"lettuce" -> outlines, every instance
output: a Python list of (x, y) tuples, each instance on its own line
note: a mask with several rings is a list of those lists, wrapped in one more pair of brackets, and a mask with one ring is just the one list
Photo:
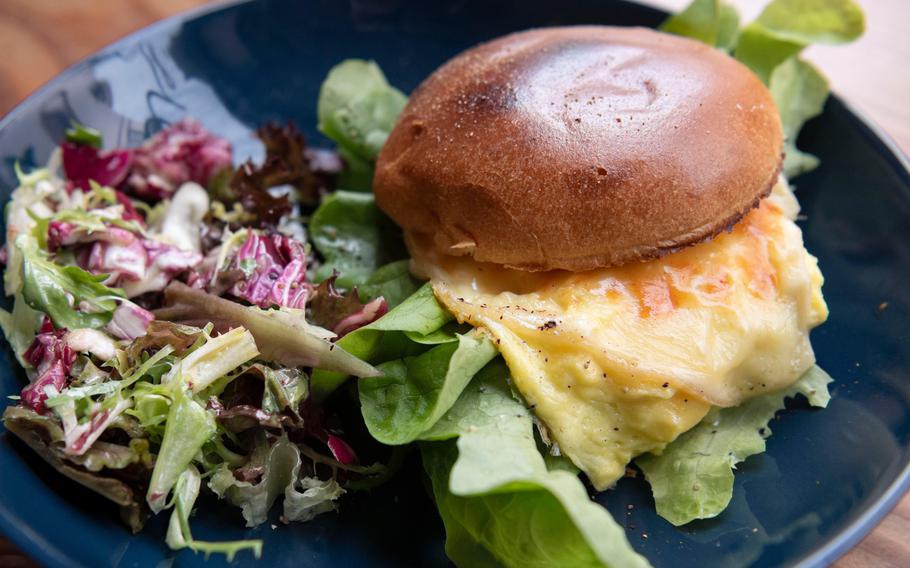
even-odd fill
[(201, 484), (201, 477), (196, 467), (191, 465), (179, 477), (174, 489), (174, 510), (170, 518), (166, 535), (166, 542), (172, 550), (188, 548), (196, 552), (202, 552), (207, 556), (213, 553), (221, 553), (225, 555), (228, 562), (232, 562), (237, 552), (244, 550), (251, 550), (257, 559), (261, 557), (262, 551), (262, 540), (246, 540), (215, 542), (206, 542), (193, 539), (189, 525), (189, 517), (192, 511), (193, 505), (198, 497)]
[(22, 295), (26, 303), (34, 309), (48, 314), (58, 328), (101, 328), (110, 321), (117, 306), (116, 297), (126, 297), (121, 290), (109, 288), (102, 283), (106, 275), (95, 276), (76, 266), (60, 266), (51, 261), (32, 236), (20, 235), (14, 243), (22, 258)]
[(383, 264), (406, 257), (400, 231), (389, 218), (379, 210), (371, 194), (339, 191), (325, 198), (310, 220), (310, 237), (316, 249), (324, 258), (324, 262), (315, 273), (315, 281), (322, 281), (330, 277), (336, 269), (339, 273), (337, 281), (338, 287), (350, 289), (363, 283)]
[(378, 155), (407, 100), (405, 95), (390, 85), (375, 62), (351, 59), (341, 62), (330, 70), (321, 87), (317, 105), (318, 129), (338, 144), (340, 153), (347, 163), (349, 169), (357, 174), (344, 180), (354, 184), (342, 186), (348, 189), (366, 191), (370, 190), (372, 174), (372, 164)]
[(172, 282), (165, 291), (166, 307), (156, 310), (155, 314), (158, 319), (201, 325), (213, 323), (217, 329), (228, 329), (239, 326), (246, 328), (253, 336), (263, 359), (291, 367), (300, 366), (312, 366), (336, 371), (344, 375), (373, 376), (377, 373), (373, 367), (325, 339), (327, 331), (307, 323), (302, 310), (281, 309), (263, 310), (256, 307), (248, 307), (190, 287), (179, 282)]
[(739, 16), (735, 8), (720, 0), (694, 0), (685, 10), (668, 18), (660, 27), (662, 31), (695, 39), (707, 44), (729, 51), (735, 44), (738, 35), (739, 21)]
[(752, 69), (764, 82), (768, 83), (775, 68), (789, 58), (795, 56), (807, 46), (813, 43), (838, 44), (853, 41), (863, 33), (865, 24), (862, 10), (851, 0), (773, 0), (765, 8), (758, 18), (743, 29), (734, 51), (735, 57)]
[(181, 385), (175, 384), (173, 389), (175, 393), (167, 417), (164, 435), (151, 478), (147, 494), (147, 502), (153, 512), (158, 513), (166, 507), (167, 497), (181, 475), (187, 468), (205, 443), (209, 441), (216, 433), (214, 415), (197, 402)]
[(735, 9), (721, 0), (695, 0), (685, 10), (667, 19), (661, 26), (662, 30), (702, 41), (733, 53), (735, 57), (750, 68), (770, 89), (780, 112), (785, 136), (785, 151), (784, 172), (789, 178), (811, 170), (818, 166), (818, 158), (797, 149), (795, 143), (801, 128), (807, 120), (821, 113), (829, 92), (827, 81), (811, 64), (798, 59), (799, 53), (808, 45), (814, 43), (838, 44), (853, 41), (863, 33), (865, 24), (862, 10), (851, 0), (772, 0), (756, 20), (741, 30), (737, 30), (738, 20)]
[(409, 270), (410, 260), (400, 260), (381, 266), (366, 279), (359, 289), (362, 302), (381, 297), (385, 299), (390, 309), (399, 305), (420, 288), (421, 282), (412, 275)]
[[(132, 477), (121, 479), (107, 471), (114, 465), (125, 465), (126, 461), (138, 463), (145, 467), (146, 462), (141, 457), (125, 460), (99, 456), (94, 452), (94, 448), (79, 458), (80, 464), (74, 463), (73, 457), (66, 454), (63, 447), (64, 433), (57, 421), (47, 415), (42, 415), (24, 407), (13, 406), (6, 408), (3, 417), (4, 426), (24, 442), (57, 471), (119, 506), (122, 519), (134, 533), (142, 529), (148, 512), (142, 501), (141, 483), (137, 483)], [(140, 449), (131, 444), (130, 449), (136, 452)]]
[(474, 375), (499, 354), (490, 340), (478, 332), (473, 332), (467, 335), (458, 335), (456, 343), (444, 343), (418, 356), (389, 362), (379, 366), (383, 376), (360, 380), (359, 385), (361, 408), (365, 422), (372, 436), (383, 444), (396, 445), (412, 442), (433, 426), (452, 406)]
[(522, 403), (514, 399), (505, 383), (506, 367), (499, 361), (491, 364), (475, 380), (477, 388), (469, 388), (452, 410), (458, 418), (444, 420), (451, 433), (459, 436), (457, 441), (425, 443), (421, 447), (424, 463), (447, 534), (446, 549), (450, 559), (458, 566), (606, 566), (643, 567), (649, 564), (629, 546), (623, 530), (604, 508), (591, 500), (579, 478), (571, 472), (559, 468), (549, 469), (536, 446), (531, 415)]
[(78, 123), (71, 120), (71, 127), (65, 131), (65, 140), (77, 144), (89, 146), (98, 149), (102, 148), (103, 142), (102, 134), (97, 130)]
[(23, 355), (31, 344), (40, 326), (42, 318), (41, 313), (35, 310), (26, 303), (21, 294), (17, 292), (14, 297), (11, 313), (0, 308), (0, 327), (21, 366), (26, 367), (28, 363), (24, 360)]
[(765, 451), (765, 440), (771, 433), (768, 423), (780, 409), (784, 409), (784, 400), (802, 393), (812, 406), (825, 407), (830, 399), (827, 386), (832, 379), (816, 365), (802, 376), (798, 382), (784, 391), (756, 397), (737, 407), (712, 410), (699, 425), (683, 434), (659, 455), (646, 455), (635, 460), (651, 485), (658, 514), (676, 526), (698, 519), (713, 518), (725, 510), (732, 497), (735, 465), (748, 457)]
[(163, 377), (162, 382), (166, 383), (175, 378), (194, 393), (199, 393), (216, 381), (259, 355), (255, 340), (250, 332), (241, 327), (236, 327), (225, 333), (208, 339), (204, 344), (181, 360), (168, 374)]
[[(452, 315), (442, 307), (436, 299), (430, 284), (426, 284), (401, 304), (381, 318), (344, 336), (336, 344), (352, 355), (362, 360), (375, 364), (389, 361), (420, 353), (426, 349), (425, 344), (414, 341), (412, 337), (421, 337), (435, 332), (453, 319)], [(317, 402), (323, 400), (347, 379), (350, 374), (316, 369), (313, 374), (311, 384), (313, 395)]]
[[(265, 522), (274, 503), (280, 496), (284, 497), (284, 518), (289, 521), (307, 521), (321, 513), (336, 509), (336, 500), (345, 492), (334, 479), (324, 481), (313, 478), (300, 478), (301, 460), (300, 449), (283, 436), (266, 451), (259, 451), (260, 463), (254, 464), (264, 469), (261, 478), (257, 483), (238, 480), (226, 464), (217, 469), (209, 482), (209, 487), (220, 497), (239, 507), (248, 527), (254, 527)], [(259, 448), (266, 448), (267, 442), (261, 438)]]
[(828, 83), (824, 76), (812, 65), (796, 58), (790, 58), (775, 68), (771, 76), (769, 88), (780, 113), (785, 137), (785, 150), (784, 171), (789, 178), (817, 167), (819, 160), (813, 155), (803, 152), (796, 148), (795, 141), (804, 123), (822, 112), (829, 90)]

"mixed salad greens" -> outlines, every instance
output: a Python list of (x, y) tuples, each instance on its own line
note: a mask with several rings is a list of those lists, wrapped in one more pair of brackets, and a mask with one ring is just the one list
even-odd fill
[[(375, 206), (370, 190), (373, 163), (406, 100), (371, 61), (347, 60), (330, 70), (317, 102), (319, 129), (339, 146), (337, 152), (309, 148), (295, 127), (268, 125), (256, 132), (267, 150), (264, 163), (232, 165), (231, 145), (189, 118), (167, 127), (140, 147), (103, 150), (99, 132), (74, 124), (46, 169), (18, 173), (20, 183), (8, 205), (5, 287), (14, 307), (0, 316), (3, 331), (29, 380), (3, 416), (4, 424), (59, 471), (117, 504), (134, 532), (152, 515), (171, 508), (167, 545), (233, 557), (241, 549), (261, 554), (260, 541), (204, 542), (193, 539), (189, 517), (203, 487), (238, 507), (248, 527), (265, 522), (273, 505), (282, 497), (282, 521), (305, 521), (335, 508), (344, 493), (374, 486), (392, 474), (398, 454), (386, 451), (375, 463), (346, 441), (346, 428), (332, 408), (359, 404), (367, 431), (385, 446), (417, 445), (447, 532), (447, 554), (460, 566), (647, 565), (606, 510), (592, 501), (577, 471), (567, 460), (551, 455), (537, 432), (532, 414), (510, 386), (508, 370), (489, 338), (454, 319), (436, 300), (430, 287), (411, 276), (400, 232)], [(740, 29), (736, 11), (718, 0), (699, 0), (664, 24), (663, 30), (696, 38), (734, 54), (768, 83), (780, 108), (788, 143), (786, 170), (790, 176), (813, 168), (818, 160), (794, 147), (802, 123), (820, 112), (828, 91), (824, 78), (797, 54), (808, 42), (848, 42), (863, 32), (862, 14), (850, 0), (773, 0), (757, 20)], [(717, 410), (659, 454), (636, 460), (652, 487), (658, 513), (675, 525), (720, 514), (731, 500), (735, 463), (763, 450), (769, 422), (788, 398), (802, 393), (815, 407), (827, 404), (829, 376), (815, 367), (788, 391), (758, 397), (739, 407)]]

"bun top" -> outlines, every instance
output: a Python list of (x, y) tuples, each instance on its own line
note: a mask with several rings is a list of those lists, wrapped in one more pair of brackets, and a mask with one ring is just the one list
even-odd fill
[(538, 29), (513, 34), (477, 46), (455, 57), (427, 78), (411, 96), (378, 159), (373, 186), (378, 205), (410, 234), (431, 238), (438, 251), (527, 270), (565, 269), (578, 271), (650, 259), (710, 238), (731, 226), (768, 194), (781, 169), (783, 140), (779, 115), (768, 89), (746, 67), (720, 51), (694, 41), (641, 28), (586, 26)]

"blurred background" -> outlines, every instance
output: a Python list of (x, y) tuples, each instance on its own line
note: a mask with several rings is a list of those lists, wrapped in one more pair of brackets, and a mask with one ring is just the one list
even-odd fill
[[(212, 3), (207, 0), (0, 0), (0, 116), (4, 115), (31, 92), (73, 63), (120, 37), (158, 20), (183, 11)], [(867, 32), (860, 40), (845, 47), (813, 46), (804, 55), (817, 64), (829, 78), (834, 91), (889, 133), (906, 154), (910, 154), (910, 75), (907, 68), (910, 58), (910, 0), (859, 0), (867, 17)], [(838, 563), (837, 568), (910, 566), (910, 500), (905, 498), (895, 511), (860, 545)], [(0, 535), (0, 567), (20, 568), (34, 565)], [(738, 8), (745, 22), (756, 17), (768, 0), (728, 0)], [(673, 12), (682, 9), (691, 0), (642, 0)]]

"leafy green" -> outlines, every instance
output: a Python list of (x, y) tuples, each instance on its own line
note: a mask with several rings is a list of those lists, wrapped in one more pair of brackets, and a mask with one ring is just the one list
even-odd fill
[(268, 414), (276, 414), (284, 410), (296, 412), (301, 402), (306, 399), (309, 393), (309, 387), (306, 378), (299, 369), (291, 368), (273, 369), (267, 366), (259, 364), (254, 364), (249, 371), (262, 373), (264, 383), (262, 403), (261, 409)]
[(315, 281), (321, 281), (331, 276), (336, 269), (339, 273), (336, 284), (340, 287), (349, 289), (364, 283), (383, 264), (406, 256), (399, 230), (389, 218), (379, 210), (371, 194), (338, 191), (326, 197), (311, 218), (309, 230), (312, 242), (326, 262), (315, 272)]
[(499, 353), (490, 340), (477, 331), (467, 335), (457, 335), (457, 343), (444, 343), (418, 356), (391, 361), (379, 366), (384, 375), (359, 381), (361, 407), (365, 422), (372, 436), (383, 444), (398, 445), (414, 441), (435, 424), (452, 406), (474, 375)]
[(666, 448), (661, 455), (646, 455), (635, 460), (651, 485), (658, 514), (677, 526), (694, 520), (715, 517), (726, 508), (732, 496), (735, 465), (748, 457), (765, 451), (765, 440), (771, 433), (768, 423), (783, 406), (785, 399), (802, 393), (813, 406), (825, 407), (830, 399), (827, 386), (832, 379), (816, 365), (802, 376), (793, 386), (783, 391), (756, 397), (737, 407), (712, 410), (698, 426), (683, 434)]
[(199, 393), (217, 380), (259, 355), (255, 340), (250, 332), (241, 327), (237, 327), (216, 337), (209, 338), (202, 346), (195, 350), (180, 361), (163, 380), (167, 383), (171, 378), (179, 376), (186, 386), (194, 393)]
[(100, 149), (103, 143), (103, 139), (101, 133), (97, 130), (72, 121), (71, 126), (65, 133), (65, 139), (69, 142), (89, 146)]
[(356, 186), (341, 186), (350, 189), (369, 191), (372, 165), (388, 136), (397, 118), (407, 101), (407, 97), (389, 84), (376, 62), (351, 59), (342, 62), (331, 69), (321, 87), (317, 107), (318, 129), (338, 144), (342, 155), (357, 175), (346, 178), (345, 182), (356, 182)]
[(462, 433), (477, 428), (485, 428), (496, 422), (502, 416), (516, 415), (528, 412), (524, 404), (514, 396), (508, 384), (502, 379), (510, 374), (503, 358), (496, 358), (485, 366), (465, 388), (453, 406), (431, 427), (421, 434), (421, 439), (428, 441), (441, 441), (458, 437)]
[(222, 329), (242, 326), (251, 333), (263, 359), (291, 367), (310, 366), (337, 371), (345, 375), (374, 376), (377, 372), (373, 367), (327, 340), (326, 330), (311, 325), (307, 322), (303, 311), (287, 308), (264, 310), (257, 307), (246, 307), (240, 304), (174, 281), (165, 289), (165, 299), (168, 305), (155, 311), (156, 318), (169, 321), (194, 324), (211, 323)]
[[(447, 532), (446, 552), (457, 566), (647, 566), (647, 562), (631, 548), (622, 529), (603, 507), (591, 501), (581, 481), (573, 473), (560, 469), (549, 470), (536, 445), (530, 413), (523, 405), (513, 399), (505, 384), (504, 367), (493, 365), (498, 371), (499, 388), (468, 390), (469, 396), (485, 400), (472, 415), (471, 406), (457, 404), (458, 419), (446, 421), (451, 426), (457, 424), (462, 427), (457, 441), (425, 443), (422, 447), (424, 466), (431, 480), (434, 495)], [(489, 381), (494, 378), (487, 374), (482, 380)]]
[(174, 510), (169, 521), (166, 537), (166, 542), (172, 550), (188, 548), (196, 552), (202, 552), (207, 556), (213, 553), (220, 553), (225, 554), (227, 561), (231, 562), (239, 551), (249, 549), (257, 559), (261, 557), (262, 551), (262, 540), (244, 540), (220, 542), (210, 542), (196, 541), (192, 536), (189, 525), (189, 519), (193, 505), (198, 497), (201, 484), (201, 477), (196, 467), (191, 465), (179, 477), (174, 489)]
[(34, 238), (28, 235), (20, 235), (14, 243), (22, 258), (22, 295), (26, 303), (34, 309), (48, 314), (57, 327), (73, 329), (84, 328), (101, 328), (109, 322), (117, 305), (116, 297), (125, 297), (123, 290), (110, 288), (101, 283), (107, 276), (101, 275), (96, 276), (76, 266), (60, 266), (51, 261), (45, 252), (39, 248)]
[(153, 459), (149, 451), (148, 441), (142, 438), (133, 438), (127, 446), (99, 441), (94, 442), (89, 449), (80, 455), (68, 455), (69, 461), (75, 463), (92, 472), (98, 472), (106, 469), (110, 470), (123, 469), (133, 464), (140, 463), (150, 471)]
[(339, 148), (339, 153), (344, 162), (344, 166), (337, 179), (337, 187), (345, 188), (351, 191), (370, 192), (372, 189), (372, 182), (374, 171), (373, 162), (365, 160), (354, 155), (343, 148)]
[(185, 471), (204, 444), (212, 438), (216, 431), (214, 416), (201, 405), (195, 401), (178, 381), (172, 385), (174, 394), (167, 417), (164, 435), (152, 475), (147, 495), (147, 501), (153, 512), (157, 513), (165, 508), (167, 497), (180, 475)]
[(127, 479), (122, 479), (89, 469), (86, 462), (98, 457), (94, 455), (85, 457), (82, 466), (75, 465), (63, 447), (64, 433), (58, 422), (49, 415), (41, 415), (30, 409), (19, 406), (10, 406), (5, 409), (3, 416), (3, 423), (5, 427), (23, 441), (57, 471), (118, 505), (120, 509), (121, 517), (134, 533), (139, 531), (143, 527), (147, 513), (141, 502), (141, 492), (138, 486)]
[(827, 81), (812, 65), (798, 59), (799, 53), (808, 45), (814, 43), (838, 44), (853, 41), (863, 33), (865, 25), (862, 11), (853, 0), (772, 0), (756, 20), (737, 32), (738, 19), (734, 9), (720, 0), (695, 0), (682, 12), (667, 19), (661, 27), (664, 31), (693, 38), (730, 51), (769, 86), (780, 111), (786, 138), (784, 173), (790, 177), (809, 171), (818, 165), (818, 159), (797, 149), (795, 143), (799, 132), (806, 120), (820, 114), (828, 94)]
[(772, 0), (756, 20), (743, 29), (734, 52), (736, 57), (752, 69), (765, 83), (769, 82), (773, 70), (787, 59), (798, 54), (803, 48), (813, 43), (837, 44), (853, 41), (864, 32), (864, 19), (861, 9), (851, 0)]
[(335, 508), (335, 500), (344, 492), (334, 479), (326, 481), (310, 478), (299, 479), (301, 464), (300, 450), (284, 436), (270, 447), (262, 435), (259, 441), (253, 465), (263, 467), (262, 478), (256, 483), (236, 479), (232, 471), (225, 464), (216, 470), (209, 483), (209, 487), (219, 496), (240, 507), (248, 527), (253, 527), (267, 521), (269, 511), (279, 496), (284, 496), (284, 515), (287, 520), (306, 521), (321, 513)]
[[(379, 319), (344, 336), (335, 344), (362, 360), (376, 364), (418, 354), (427, 348), (423, 345), (414, 341), (407, 336), (406, 332), (422, 335), (433, 333), (452, 320), (453, 316), (442, 307), (436, 299), (430, 284), (426, 284), (398, 306)], [(313, 374), (311, 384), (312, 391), (316, 401), (323, 400), (348, 378), (349, 374), (316, 369)]]
[(28, 367), (27, 362), (23, 359), (23, 355), (30, 345), (39, 329), (42, 318), (41, 314), (26, 303), (20, 292), (16, 292), (13, 301), (13, 307), (11, 313), (0, 308), (0, 327), (21, 366)]
[(335, 479), (322, 480), (310, 477), (305, 477), (286, 487), (283, 506), (285, 519), (290, 522), (306, 522), (318, 515), (335, 509), (337, 505), (335, 501), (345, 492)]
[(367, 278), (359, 288), (361, 300), (367, 301), (381, 296), (385, 299), (390, 309), (397, 306), (418, 290), (421, 284), (409, 271), (410, 260), (399, 260), (380, 267)]
[(734, 46), (737, 38), (739, 25), (739, 16), (735, 8), (720, 0), (695, 0), (684, 10), (668, 18), (660, 27), (662, 31), (695, 39), (722, 49), (729, 50)]
[(789, 177), (814, 169), (818, 164), (818, 159), (810, 154), (798, 150), (795, 145), (798, 134), (805, 122), (821, 113), (828, 95), (828, 84), (826, 79), (813, 65), (795, 58), (790, 58), (775, 68), (771, 76), (769, 88), (780, 113), (786, 142), (784, 168), (785, 174)]

